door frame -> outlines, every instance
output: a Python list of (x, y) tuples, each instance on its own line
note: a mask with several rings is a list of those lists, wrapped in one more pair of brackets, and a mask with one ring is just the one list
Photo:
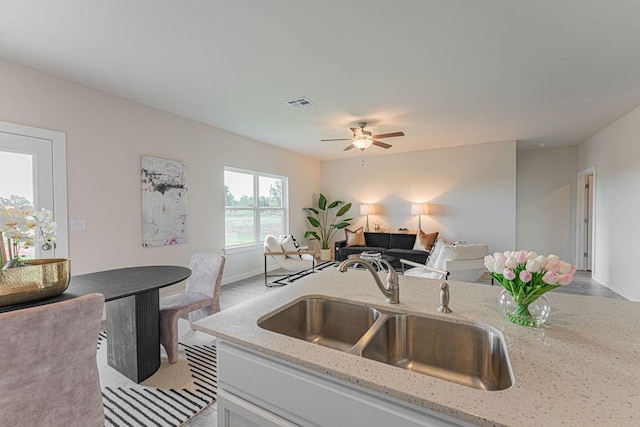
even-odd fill
[[(596, 165), (577, 172), (577, 185), (576, 224), (576, 268), (579, 270), (586, 270), (590, 267), (593, 276), (595, 274), (596, 254), (596, 230), (595, 226), (596, 222), (596, 191), (597, 187), (596, 172)], [(593, 175), (592, 189), (591, 194), (592, 194), (591, 231), (591, 266), (587, 266), (584, 258), (585, 244), (585, 235), (586, 227), (584, 222), (585, 214), (585, 193), (584, 191), (585, 177), (589, 175)]]
[(66, 133), (0, 121), (0, 132), (33, 138), (37, 138), (50, 141), (52, 149), (53, 175), (53, 206), (54, 218), (57, 224), (57, 230), (55, 256), (59, 258), (69, 258), (69, 252), (68, 219), (67, 194), (66, 144)]

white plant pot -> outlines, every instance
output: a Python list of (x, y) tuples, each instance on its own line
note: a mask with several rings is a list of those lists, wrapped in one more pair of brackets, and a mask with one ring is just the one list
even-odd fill
[(327, 261), (331, 260), (331, 249), (321, 249), (320, 252), (320, 259), (323, 261)]

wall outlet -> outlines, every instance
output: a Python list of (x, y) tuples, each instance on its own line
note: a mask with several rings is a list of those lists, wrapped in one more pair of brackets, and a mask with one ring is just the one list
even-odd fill
[(84, 219), (71, 219), (71, 230), (86, 230), (86, 220)]

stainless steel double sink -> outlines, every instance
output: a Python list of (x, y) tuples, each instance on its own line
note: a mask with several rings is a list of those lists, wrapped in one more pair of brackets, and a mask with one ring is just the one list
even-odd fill
[(258, 322), (259, 327), (274, 332), (412, 371), (482, 390), (503, 390), (513, 386), (514, 379), (503, 337), (499, 331), (489, 325), (461, 323), (423, 316), (393, 313), (354, 303), (314, 297), (305, 298), (284, 307)]

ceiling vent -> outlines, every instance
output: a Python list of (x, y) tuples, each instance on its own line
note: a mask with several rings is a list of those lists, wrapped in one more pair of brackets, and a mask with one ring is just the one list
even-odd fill
[(288, 101), (287, 100), (287, 104), (293, 108), (298, 109), (304, 109), (313, 107), (315, 105), (312, 101), (305, 97), (301, 97), (296, 99)]

